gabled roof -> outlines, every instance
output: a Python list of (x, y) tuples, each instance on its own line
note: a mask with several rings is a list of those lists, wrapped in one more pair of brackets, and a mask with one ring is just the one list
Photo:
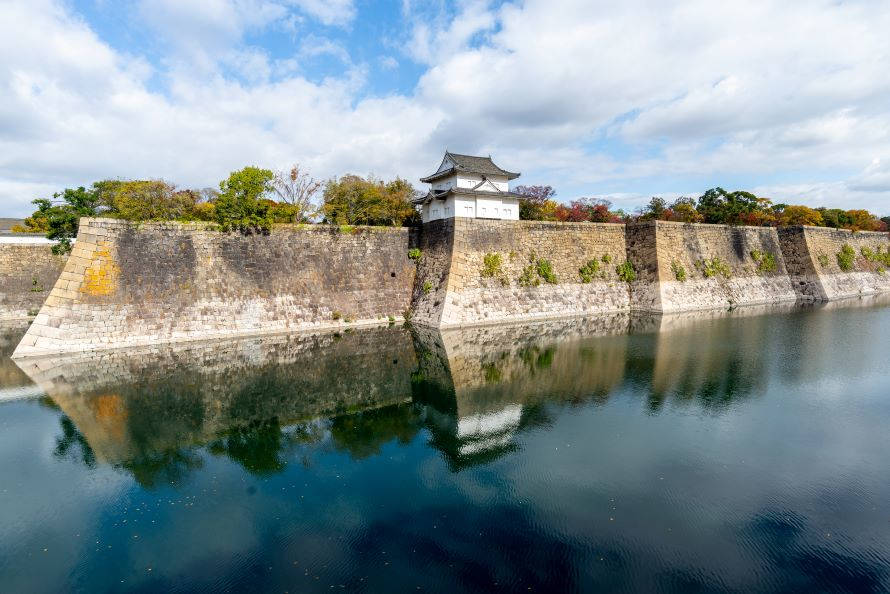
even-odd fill
[(441, 178), (450, 176), (458, 172), (478, 174), (484, 176), (506, 176), (509, 181), (520, 176), (519, 172), (510, 172), (505, 170), (494, 164), (490, 156), (486, 157), (463, 155), (446, 151), (443, 163), (447, 160), (453, 164), (449, 167), (445, 167), (433, 174), (419, 180), (427, 184)]
[(444, 200), (451, 196), (488, 197), (495, 197), (519, 199), (523, 196), (512, 192), (496, 192), (459, 188), (451, 188), (444, 190), (431, 190), (426, 194), (412, 199), (412, 203), (417, 204), (422, 204), (430, 202), (435, 199)]

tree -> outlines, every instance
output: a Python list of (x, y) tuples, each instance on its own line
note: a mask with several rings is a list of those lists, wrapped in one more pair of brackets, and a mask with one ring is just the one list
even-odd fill
[(769, 201), (765, 199), (758, 199), (754, 194), (744, 191), (728, 192), (722, 188), (718, 187), (707, 190), (698, 200), (697, 209), (706, 223), (725, 224), (755, 224), (754, 220), (759, 220), (763, 214), (763, 209), (767, 206)]
[(846, 214), (850, 222), (849, 228), (858, 231), (877, 231), (880, 227), (880, 222), (875, 215), (864, 209), (856, 209), (846, 211)]
[(323, 185), (320, 181), (315, 180), (304, 171), (299, 164), (295, 164), (287, 171), (278, 171), (272, 180), (271, 185), (274, 192), (284, 204), (288, 205), (289, 209), (280, 209), (290, 211), (290, 222), (297, 223), (306, 220), (314, 215), (316, 211), (314, 203), (314, 198)]
[(558, 205), (555, 212), (555, 218), (560, 221), (575, 222), (621, 222), (621, 218), (610, 211), (611, 203), (607, 200), (585, 197), (571, 201), (568, 205)]
[(354, 175), (345, 175), (337, 180), (333, 179), (328, 181), (324, 189), (322, 210), (325, 222), (336, 224), (351, 224), (393, 226), (411, 224), (417, 220), (417, 212), (411, 201), (415, 193), (413, 186), (404, 179), (399, 178), (387, 183), (372, 178), (367, 179)]
[(689, 223), (695, 223), (703, 221), (703, 216), (696, 210), (694, 198), (689, 197), (679, 197), (668, 207), (671, 214), (671, 220)]
[(88, 190), (81, 186), (75, 189), (67, 188), (59, 193), (55, 193), (52, 200), (43, 198), (33, 200), (38, 210), (25, 221), (33, 229), (45, 229), (46, 237), (57, 242), (52, 249), (53, 253), (60, 254), (69, 253), (71, 249), (71, 240), (76, 237), (80, 218), (84, 216), (95, 216), (100, 205), (97, 192), (95, 188)]
[(94, 184), (97, 189), (100, 201), (110, 209), (109, 215), (132, 221), (165, 220), (188, 220), (197, 218), (197, 206), (202, 198), (198, 192), (191, 190), (178, 190), (172, 185), (160, 180), (133, 180), (129, 181), (105, 181)]
[(785, 205), (778, 214), (778, 223), (781, 225), (801, 225), (824, 226), (822, 215), (819, 211), (802, 205)]
[(555, 213), (557, 205), (553, 199), (556, 194), (555, 190), (549, 185), (545, 186), (541, 185), (527, 186), (522, 185), (515, 188), (513, 192), (522, 196), (519, 200), (519, 218), (522, 220), (555, 220)]
[(251, 166), (232, 172), (227, 179), (220, 182), (220, 194), (215, 203), (215, 214), (217, 222), (225, 229), (240, 229), (243, 233), (255, 230), (267, 230), (271, 222), (268, 216), (269, 203), (264, 199), (272, 190), (271, 182), (274, 177), (273, 171)]
[(665, 200), (660, 197), (652, 197), (645, 207), (643, 207), (639, 218), (642, 220), (670, 220), (666, 215), (668, 214), (669, 208)]

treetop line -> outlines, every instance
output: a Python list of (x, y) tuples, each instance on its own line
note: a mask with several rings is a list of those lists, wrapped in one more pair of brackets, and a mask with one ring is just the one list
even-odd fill
[(492, 219), (624, 223), (646, 220), (761, 226), (807, 225), (867, 231), (888, 231), (890, 216), (881, 218), (864, 209), (843, 209), (779, 203), (746, 191), (727, 191), (720, 187), (709, 189), (697, 198), (681, 197), (671, 202), (656, 196), (634, 213), (613, 209), (611, 201), (584, 196), (566, 204), (556, 201), (556, 192), (551, 185), (518, 185), (511, 190), (508, 183), (520, 175), (497, 167), (491, 158), (446, 152), (438, 171), (419, 180), (431, 185), (429, 192), (421, 193), (405, 178), (397, 177), (390, 181), (349, 174), (322, 182), (313, 178), (298, 164), (279, 172), (252, 166), (233, 172), (215, 188), (181, 189), (163, 180), (101, 180), (88, 187), (66, 188), (50, 197), (33, 200), (37, 210), (13, 231), (44, 234), (57, 242), (53, 250), (61, 254), (69, 251), (81, 217), (100, 216), (133, 221), (204, 221), (215, 224), (222, 231), (267, 232), (272, 224), (281, 223), (393, 226), (411, 226), (436, 219), (463, 216)]

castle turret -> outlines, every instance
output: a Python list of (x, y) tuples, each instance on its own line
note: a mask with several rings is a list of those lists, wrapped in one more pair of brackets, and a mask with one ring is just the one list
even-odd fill
[(446, 151), (443, 159), (436, 172), (419, 180), (432, 186), (427, 194), (415, 199), (414, 203), (421, 206), (422, 222), (426, 222), (438, 219), (458, 217), (519, 220), (519, 195), (509, 191), (509, 181), (517, 178), (520, 174), (504, 170), (495, 164), (490, 157), (482, 157), (457, 154)]

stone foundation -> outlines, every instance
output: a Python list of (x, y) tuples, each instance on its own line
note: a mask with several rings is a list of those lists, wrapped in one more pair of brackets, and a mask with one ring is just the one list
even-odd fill
[(58, 280), (14, 356), (81, 351), (200, 339), (385, 323), (400, 318), (409, 307), (416, 266), (408, 257), (410, 240), (408, 228), (344, 228), (321, 226), (277, 226), (268, 234), (245, 235), (215, 231), (202, 224), (158, 223), (135, 224), (110, 219), (83, 219), (74, 248)]
[(16, 237), (16, 243), (0, 242), (0, 320), (23, 319), (36, 314), (54, 286), (65, 264), (66, 256), (54, 255), (51, 250), (53, 245), (40, 239), (28, 244), (29, 239)]
[[(633, 311), (664, 313), (778, 303), (823, 301), (890, 291), (890, 273), (869, 253), (890, 252), (890, 234), (858, 233), (811, 227), (771, 228), (652, 222), (631, 225), (490, 220), (459, 218), (427, 222), (416, 240), (406, 228), (340, 228), (323, 226), (281, 226), (264, 235), (226, 234), (198, 224), (158, 223), (135, 225), (109, 219), (84, 219), (72, 256), (15, 353), (17, 357), (233, 336), (367, 325), (400, 320), (406, 311), (417, 325), (441, 328), (508, 323)], [(856, 252), (851, 271), (841, 270), (836, 256), (846, 244)], [(617, 268), (628, 261), (634, 268), (634, 279), (622, 278)], [(416, 244), (421, 256), (413, 262), (407, 253)]]

